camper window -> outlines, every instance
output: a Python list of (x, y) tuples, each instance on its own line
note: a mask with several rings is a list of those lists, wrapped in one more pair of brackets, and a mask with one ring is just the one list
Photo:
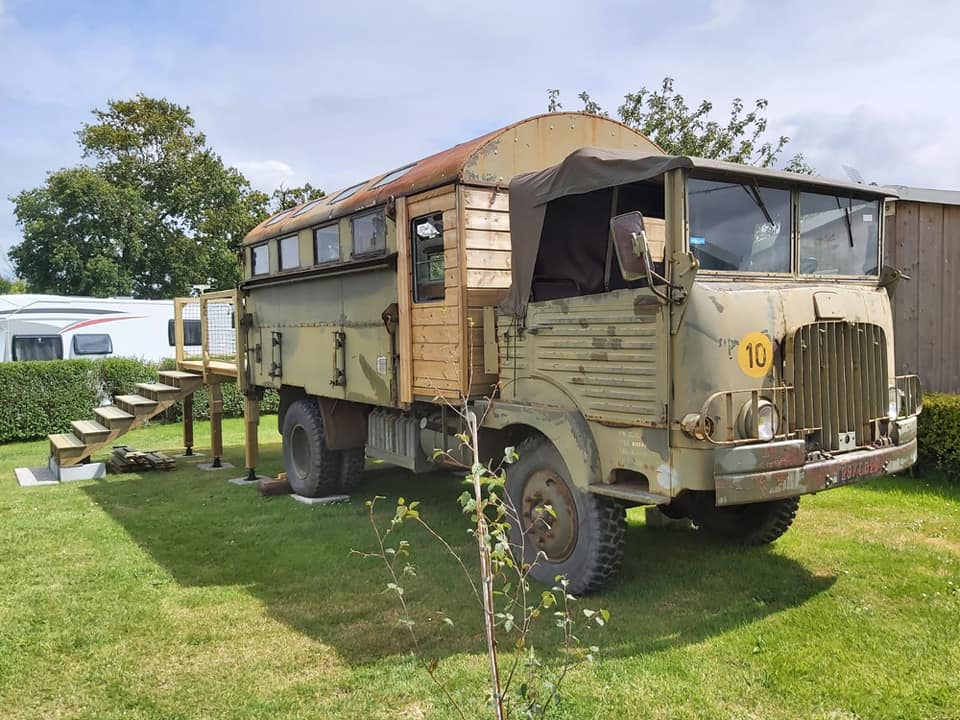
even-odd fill
[[(183, 319), (183, 332), (184, 346), (200, 346), (202, 343), (202, 336), (201, 323), (199, 319)], [(175, 328), (174, 319), (168, 320), (168, 338), (169, 346), (173, 347), (176, 345)]]
[(113, 348), (110, 334), (74, 334), (72, 341), (72, 345), (73, 355), (77, 356), (92, 355), (108, 355), (113, 353)]
[(269, 272), (269, 247), (267, 243), (262, 243), (251, 248), (251, 275), (261, 275)]
[(422, 302), (444, 299), (444, 266), (443, 223), (442, 212), (414, 219), (411, 224), (411, 233), (414, 264), (414, 302)]
[(340, 248), (339, 223), (314, 230), (314, 240), (315, 264), (323, 264), (336, 261), (340, 259)]
[(299, 239), (297, 235), (292, 235), (280, 239), (278, 242), (279, 248), (279, 265), (281, 270), (287, 270), (296, 268), (300, 266), (299, 253)]
[(63, 358), (62, 338), (58, 335), (35, 335), (29, 336), (21, 335), (12, 337), (12, 359), (16, 361), (26, 361), (55, 360)]
[(353, 256), (358, 257), (385, 251), (386, 244), (386, 229), (383, 208), (351, 218), (351, 226), (353, 242)]

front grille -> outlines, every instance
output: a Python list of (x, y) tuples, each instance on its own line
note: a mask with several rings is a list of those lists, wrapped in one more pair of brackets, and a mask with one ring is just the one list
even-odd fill
[(887, 417), (887, 346), (883, 328), (873, 324), (827, 321), (801, 326), (788, 335), (785, 362), (785, 379), (794, 389), (790, 418), (792, 429), (804, 431), (819, 449), (830, 451), (849, 450), (870, 444), (877, 439), (878, 421)]

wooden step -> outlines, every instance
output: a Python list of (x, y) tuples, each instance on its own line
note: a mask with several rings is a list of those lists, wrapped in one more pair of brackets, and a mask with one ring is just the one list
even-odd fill
[(137, 394), (130, 395), (119, 395), (114, 398), (114, 404), (121, 409), (137, 417), (142, 417), (151, 414), (157, 406), (157, 402)]
[(48, 436), (50, 443), (50, 452), (52, 457), (59, 463), (80, 458), (84, 455), (87, 448), (84, 442), (71, 433), (65, 433), (61, 434), (52, 434)]
[(105, 406), (94, 409), (94, 413), (98, 418), (101, 423), (107, 426), (113, 431), (124, 431), (135, 419), (133, 415), (115, 406)]
[(110, 428), (103, 425), (98, 422), (90, 420), (78, 420), (71, 423), (74, 435), (80, 438), (85, 444), (90, 445), (96, 444), (105, 441), (109, 436), (111, 432)]
[(174, 386), (183, 390), (195, 389), (201, 385), (203, 380), (202, 375), (178, 370), (168, 370), (157, 373), (160, 380), (169, 385)]
[(137, 383), (136, 388), (142, 396), (157, 402), (162, 402), (171, 399), (175, 399), (178, 394), (182, 392), (179, 387), (160, 383)]

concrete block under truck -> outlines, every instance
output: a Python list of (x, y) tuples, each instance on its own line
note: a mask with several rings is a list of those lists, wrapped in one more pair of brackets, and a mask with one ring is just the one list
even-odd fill
[(296, 493), (315, 495), (354, 490), (367, 455), (417, 472), (433, 469), (432, 450), (452, 445), (460, 419), (444, 403), (467, 404), (483, 417), (481, 445), (491, 459), (516, 445), (520, 460), (509, 466), (507, 491), (519, 511), (530, 557), (540, 556), (534, 575), (547, 582), (563, 572), (577, 594), (598, 590), (614, 575), (623, 553), (626, 505), (655, 505), (670, 517), (690, 517), (701, 530), (727, 542), (769, 544), (790, 528), (801, 497), (913, 465), (921, 390), (916, 376), (895, 376), (890, 296), (901, 274), (881, 265), (886, 189), (696, 158), (667, 156), (645, 136), (610, 119), (568, 112), (533, 117), (273, 216), (251, 231), (243, 242), (245, 277), (238, 291), (239, 382), (247, 396), (248, 468), (254, 473), (258, 392), (279, 389), (284, 465)]

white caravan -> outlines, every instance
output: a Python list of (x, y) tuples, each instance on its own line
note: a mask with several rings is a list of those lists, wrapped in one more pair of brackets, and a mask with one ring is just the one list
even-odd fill
[[(156, 361), (174, 356), (173, 300), (139, 300), (124, 298), (97, 298), (28, 294), (0, 295), (0, 361), (48, 360), (74, 358), (127, 357)], [(200, 344), (200, 320), (184, 320), (186, 344)]]

